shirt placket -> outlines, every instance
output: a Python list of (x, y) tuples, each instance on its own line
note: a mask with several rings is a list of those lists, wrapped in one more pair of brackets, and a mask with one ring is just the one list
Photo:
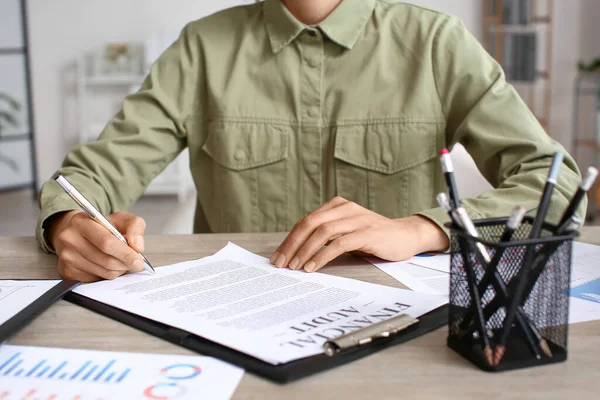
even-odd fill
[(307, 29), (301, 35), (301, 97), (301, 119), (299, 144), (300, 142), (300, 159), (303, 213), (307, 214), (320, 206), (322, 201), (322, 162), (321, 147), (322, 115), (322, 103), (323, 49), (323, 37), (320, 31), (316, 29)]

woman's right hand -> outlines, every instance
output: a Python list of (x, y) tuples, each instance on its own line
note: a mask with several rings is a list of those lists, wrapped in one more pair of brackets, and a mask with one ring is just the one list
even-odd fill
[(138, 272), (144, 270), (144, 264), (139, 254), (144, 251), (144, 234), (146, 223), (142, 218), (126, 212), (118, 212), (106, 217), (127, 239), (129, 247), (113, 235), (105, 228), (89, 217), (87, 213), (80, 211), (69, 211), (56, 216), (49, 222), (48, 231), (48, 239), (50, 244), (55, 250), (59, 258), (58, 267), (59, 274), (65, 279), (81, 281), (85, 283), (106, 279), (111, 280), (129, 272)]

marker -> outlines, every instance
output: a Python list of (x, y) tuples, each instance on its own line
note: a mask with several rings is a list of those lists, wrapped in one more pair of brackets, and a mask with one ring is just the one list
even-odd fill
[(568, 207), (564, 213), (558, 225), (561, 226), (566, 223), (575, 213), (581, 202), (585, 197), (597, 178), (598, 174), (598, 170), (593, 167), (589, 167), (578, 189), (572, 199)]

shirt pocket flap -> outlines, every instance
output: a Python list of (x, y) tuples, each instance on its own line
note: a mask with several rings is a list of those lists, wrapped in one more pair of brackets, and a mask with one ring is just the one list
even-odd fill
[(377, 124), (357, 126), (341, 126), (337, 128), (335, 143), (334, 158), (356, 166), (386, 174), (393, 174), (420, 164), (437, 156), (438, 148), (438, 141), (441, 137), (442, 124), (412, 122), (408, 123), (388, 124)]
[(228, 122), (218, 121), (210, 124), (208, 137), (202, 148), (215, 162), (229, 169), (238, 171), (275, 163), (286, 158), (288, 152), (289, 128), (264, 124)]

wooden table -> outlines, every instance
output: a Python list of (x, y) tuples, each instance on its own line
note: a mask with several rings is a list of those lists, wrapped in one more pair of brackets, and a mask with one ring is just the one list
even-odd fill
[[(384, 398), (465, 399), (503, 399), (516, 398), (539, 399), (597, 399), (600, 394), (600, 321), (573, 325), (569, 329), (569, 359), (566, 363), (496, 374), (483, 373), (446, 347), (446, 327), (412, 341), (395, 347), (342, 367), (286, 385), (278, 385), (248, 373), (244, 377), (235, 394), (233, 399), (316, 399), (331, 398), (352, 399), (357, 398), (380, 399)], [(64, 301), (59, 301), (10, 341), (10, 344), (120, 351), (183, 354), (193, 354), (186, 350)], [(268, 257), (284, 237), (280, 234), (237, 234), (221, 235), (149, 236), (147, 240), (148, 257), (158, 266), (206, 256), (214, 253), (230, 240), (249, 250)], [(28, 279), (57, 278), (55, 257), (44, 254), (39, 250), (33, 238), (0, 237), (0, 279)], [(403, 286), (379, 270), (352, 256), (344, 256), (325, 269), (326, 273), (397, 287)], [(584, 228), (581, 241), (600, 244), (600, 227)]]

